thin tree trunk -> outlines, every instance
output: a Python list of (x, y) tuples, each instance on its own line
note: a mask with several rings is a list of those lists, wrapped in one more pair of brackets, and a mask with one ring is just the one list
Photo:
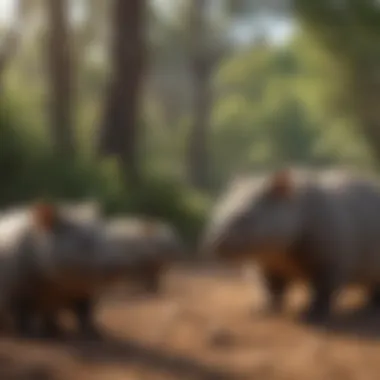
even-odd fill
[(28, 23), (28, 19), (27, 19), (33, 8), (30, 7), (30, 0), (18, 0), (17, 5), (16, 16), (16, 20), (15, 24), (6, 34), (3, 38), (0, 50), (0, 96), (3, 89), (3, 83), (5, 72), (9, 66), (10, 62), (15, 55), (21, 45), (23, 33), (24, 26)]
[(46, 4), (50, 29), (48, 40), (48, 62), (50, 97), (50, 102), (49, 106), (51, 127), (51, 135), (53, 146), (58, 154), (65, 156), (69, 156), (75, 153), (75, 145), (73, 127), (73, 108), (72, 103), (73, 87), (72, 64), (68, 19), (68, 5), (66, 0), (46, 0)]
[(350, 86), (352, 89), (352, 106), (355, 111), (362, 130), (375, 159), (379, 165), (380, 162), (380, 113), (379, 109), (380, 93), (380, 73), (376, 65), (374, 68), (372, 63), (368, 64), (362, 59), (355, 65), (352, 73)]
[(18, 32), (12, 29), (13, 30), (8, 31), (4, 39), (0, 53), (0, 96), (3, 92), (3, 85), (4, 75), (10, 61), (18, 47), (20, 37)]
[(193, 77), (193, 81), (195, 89), (193, 103), (193, 123), (188, 142), (189, 178), (191, 184), (198, 188), (207, 188), (209, 180), (209, 169), (208, 138), (210, 114), (212, 105), (212, 93), (210, 80), (212, 69), (206, 68), (204, 72), (200, 70), (194, 70)]
[(140, 94), (142, 82), (143, 67), (145, 52), (145, 35), (146, 0), (114, 0), (113, 19), (113, 31), (111, 57), (111, 75), (99, 137), (99, 152), (103, 155), (113, 155), (117, 157), (120, 163), (125, 179), (128, 183), (134, 184), (138, 182), (140, 177), (139, 162), (139, 130), (138, 126)]
[(189, 21), (189, 25), (191, 65), (194, 86), (193, 95), (193, 124), (190, 133), (188, 145), (188, 175), (190, 183), (197, 188), (204, 188), (208, 187), (209, 175), (208, 138), (210, 114), (212, 103), (211, 78), (215, 62), (214, 57), (212, 52), (214, 47), (209, 47), (205, 44), (205, 40), (207, 40), (205, 15), (206, 11), (207, 0), (192, 0)]

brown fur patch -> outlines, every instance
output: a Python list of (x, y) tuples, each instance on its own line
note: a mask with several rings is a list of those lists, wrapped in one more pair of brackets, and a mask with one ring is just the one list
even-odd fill
[(37, 296), (36, 299), (37, 307), (42, 310), (47, 311), (54, 311), (68, 307), (77, 299), (94, 295), (96, 289), (104, 284), (103, 279), (101, 280), (97, 278), (89, 279), (82, 279), (77, 276), (64, 276), (65, 281), (57, 279), (54, 281), (47, 280), (40, 284), (39, 288), (36, 292)]
[(269, 188), (269, 192), (274, 196), (282, 198), (290, 196), (294, 189), (293, 176), (290, 170), (284, 169), (274, 174), (271, 180)]
[(98, 289), (101, 290), (125, 277), (126, 281), (129, 278), (133, 280), (143, 281), (158, 273), (162, 273), (167, 266), (167, 262), (160, 260), (147, 262), (130, 268), (130, 272), (122, 269), (106, 277), (104, 276), (98, 277), (94, 276), (89, 278), (88, 276), (82, 277), (73, 273), (62, 273), (61, 276), (50, 281), (46, 280), (38, 285), (38, 290), (34, 293), (38, 295), (36, 300), (38, 308), (45, 311), (56, 311), (65, 308), (70, 307), (75, 300), (94, 295)]
[(58, 211), (55, 205), (50, 203), (40, 202), (35, 205), (32, 209), (34, 220), (37, 226), (43, 229), (48, 230), (52, 228), (57, 221), (58, 217)]
[(259, 254), (252, 255), (261, 268), (267, 273), (272, 273), (287, 279), (292, 280), (299, 280), (303, 279), (307, 277), (308, 269), (303, 263), (298, 260), (291, 254), (287, 252), (275, 251), (264, 251)]

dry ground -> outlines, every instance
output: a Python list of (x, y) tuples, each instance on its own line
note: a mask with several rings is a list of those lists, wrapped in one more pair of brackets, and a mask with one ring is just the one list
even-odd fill
[[(349, 311), (322, 328), (302, 326), (290, 315), (268, 318), (250, 310), (253, 303), (257, 309), (262, 302), (262, 295), (246, 280), (239, 276), (208, 270), (183, 270), (177, 269), (168, 275), (165, 285), (165, 294), (156, 298), (127, 300), (125, 296), (109, 300), (99, 307), (99, 321), (104, 327), (106, 334), (104, 342), (94, 343), (69, 340), (60, 343), (28, 342), (4, 337), (0, 342), (0, 380), (171, 380), (178, 379), (191, 380), (242, 379), (253, 380), (308, 379), (335, 380), (344, 379), (372, 380), (380, 379), (380, 316), (361, 316)], [(290, 296), (290, 307), (301, 302), (304, 296), (301, 289)], [(356, 296), (349, 296), (352, 302)]]

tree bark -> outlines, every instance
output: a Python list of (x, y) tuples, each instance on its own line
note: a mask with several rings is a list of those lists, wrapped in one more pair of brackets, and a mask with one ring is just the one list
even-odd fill
[(193, 124), (190, 132), (188, 144), (188, 175), (190, 183), (195, 187), (203, 189), (208, 187), (209, 175), (208, 138), (210, 113), (212, 105), (212, 98), (211, 79), (215, 63), (215, 58), (213, 52), (214, 47), (207, 46), (206, 17), (206, 10), (207, 0), (192, 0), (189, 20), (190, 52), (191, 67), (194, 85), (193, 98)]
[(28, 17), (33, 10), (35, 3), (31, 4), (30, 0), (18, 0), (16, 12), (16, 22), (6, 34), (3, 39), (0, 52), (0, 97), (3, 89), (3, 81), (5, 72), (9, 65), (9, 63), (15, 55), (20, 47), (25, 26), (28, 22)]
[(212, 67), (205, 67), (204, 71), (198, 68), (194, 69), (193, 78), (195, 88), (193, 102), (193, 122), (188, 143), (188, 158), (189, 162), (188, 166), (190, 183), (195, 187), (202, 189), (207, 188), (209, 184), (209, 163), (208, 138), (210, 114), (212, 106), (212, 96), (211, 81)]
[(0, 96), (3, 91), (3, 86), (4, 74), (12, 57), (13, 57), (18, 47), (20, 38), (19, 34), (16, 30), (10, 29), (4, 38), (4, 42), (1, 49), (0, 54)]
[(119, 161), (125, 180), (129, 183), (134, 184), (138, 182), (140, 177), (139, 160), (139, 130), (138, 126), (139, 120), (139, 107), (145, 51), (145, 32), (146, 0), (114, 0), (113, 17), (113, 31), (111, 51), (111, 75), (99, 137), (99, 153), (106, 156), (110, 155), (116, 156)]
[(72, 56), (70, 41), (68, 19), (68, 3), (64, 0), (46, 0), (46, 5), (48, 13), (49, 28), (48, 45), (47, 49), (48, 53), (48, 62), (50, 101), (49, 107), (51, 128), (51, 139), (56, 153), (65, 156), (69, 156), (75, 153), (75, 145), (73, 127), (73, 101), (72, 97), (73, 93)]
[(377, 67), (374, 68), (369, 65), (356, 65), (351, 76), (352, 100), (352, 108), (355, 112), (361, 129), (362, 130), (375, 159), (380, 164), (380, 113), (379, 109), (380, 93), (380, 73)]

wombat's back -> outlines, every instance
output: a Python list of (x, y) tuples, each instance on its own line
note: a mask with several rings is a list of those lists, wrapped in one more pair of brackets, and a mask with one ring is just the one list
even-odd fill
[(18, 209), (16, 210), (11, 210), (6, 212), (0, 213), (0, 254), (1, 256), (9, 254), (11, 249), (16, 245), (31, 225), (31, 219), (30, 214), (27, 209)]
[[(321, 246), (318, 250), (320, 256), (327, 253), (323, 260), (334, 260), (337, 271), (343, 268), (349, 273), (350, 281), (362, 283), (377, 283), (380, 279), (380, 184), (377, 177), (348, 170), (336, 169), (321, 170), (308, 173), (306, 181), (310, 196), (309, 207), (304, 213), (311, 229), (311, 233), (318, 237)], [(319, 194), (313, 199), (313, 194)]]

